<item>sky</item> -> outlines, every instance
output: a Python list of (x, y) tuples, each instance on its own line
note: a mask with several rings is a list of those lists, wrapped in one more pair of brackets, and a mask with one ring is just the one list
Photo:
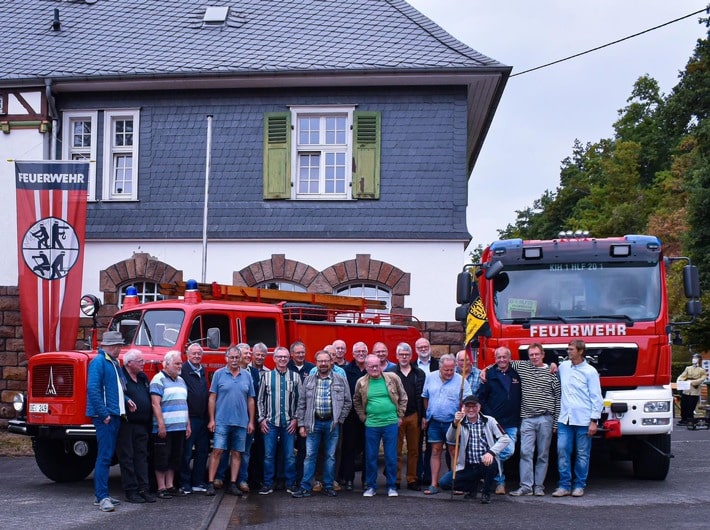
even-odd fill
[[(509, 79), (469, 183), (468, 229), (472, 236), (469, 250), (480, 244), (486, 245), (498, 238), (497, 230), (515, 222), (516, 212), (529, 206), (547, 190), (557, 189), (562, 159), (571, 155), (575, 139), (588, 143), (613, 136), (613, 126), (638, 77), (647, 74), (658, 81), (662, 94), (670, 93), (693, 52), (697, 39), (704, 37), (708, 29), (697, 21), (702, 13), (623, 42), (562, 63)], [(512, 67), (514, 74), (632, 35), (708, 7), (708, 0), (406, 0), (414, 7), (460, 41), (489, 57)]]

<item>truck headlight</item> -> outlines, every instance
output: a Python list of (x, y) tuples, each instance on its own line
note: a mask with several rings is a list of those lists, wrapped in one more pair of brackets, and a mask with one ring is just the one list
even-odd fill
[(25, 399), (25, 395), (21, 393), (18, 393), (13, 396), (13, 407), (16, 412), (22, 414), (25, 410), (25, 406), (26, 402)]
[(660, 413), (669, 412), (671, 404), (670, 401), (649, 401), (644, 404), (644, 413)]

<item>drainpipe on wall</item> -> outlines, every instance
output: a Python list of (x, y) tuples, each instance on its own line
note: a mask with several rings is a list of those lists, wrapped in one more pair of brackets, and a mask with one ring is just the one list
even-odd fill
[(203, 220), (203, 236), (202, 275), (202, 283), (206, 283), (207, 251), (208, 204), (209, 180), (211, 169), (212, 126), (213, 115), (207, 115), (207, 130), (206, 153), (205, 184), (205, 190)]
[(45, 79), (45, 90), (49, 113), (52, 119), (52, 125), (50, 151), (49, 160), (57, 160), (56, 152), (57, 150), (58, 120), (58, 114), (56, 109), (51, 87), (52, 83), (52, 79)]

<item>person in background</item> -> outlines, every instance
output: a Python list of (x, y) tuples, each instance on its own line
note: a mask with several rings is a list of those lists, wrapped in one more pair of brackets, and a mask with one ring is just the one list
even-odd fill
[(155, 497), (150, 492), (148, 457), (148, 449), (152, 423), (152, 407), (149, 389), (150, 382), (143, 370), (144, 362), (142, 351), (135, 349), (130, 349), (123, 355), (123, 373), (126, 384), (126, 395), (135, 405), (135, 409), (126, 411), (126, 419), (122, 421), (119, 431), (116, 452), (120, 467), (122, 484), (127, 502), (135, 503), (156, 502)]
[(686, 425), (694, 421), (695, 417), (695, 409), (700, 398), (702, 385), (708, 377), (706, 370), (702, 366), (702, 356), (699, 354), (694, 354), (691, 361), (691, 365), (684, 370), (677, 379), (677, 381), (689, 381), (690, 386), (687, 390), (683, 390), (681, 396), (681, 418), (677, 425)]

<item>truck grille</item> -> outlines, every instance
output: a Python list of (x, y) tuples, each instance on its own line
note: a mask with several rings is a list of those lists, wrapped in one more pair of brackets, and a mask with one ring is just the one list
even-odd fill
[[(587, 344), (586, 355), (587, 362), (596, 368), (601, 377), (620, 376), (631, 376), (635, 374), (638, 360), (638, 348), (634, 345), (623, 346), (623, 345), (596, 346), (593, 344)], [(546, 353), (553, 353), (560, 362), (567, 357), (566, 345), (564, 348), (545, 348)], [(527, 348), (519, 350), (520, 359), (528, 359)]]
[(67, 397), (73, 397), (74, 369), (73, 365), (64, 365), (55, 364), (51, 365), (40, 365), (33, 368), (31, 375), (31, 389), (32, 397), (37, 398), (50, 396), (66, 398)]

